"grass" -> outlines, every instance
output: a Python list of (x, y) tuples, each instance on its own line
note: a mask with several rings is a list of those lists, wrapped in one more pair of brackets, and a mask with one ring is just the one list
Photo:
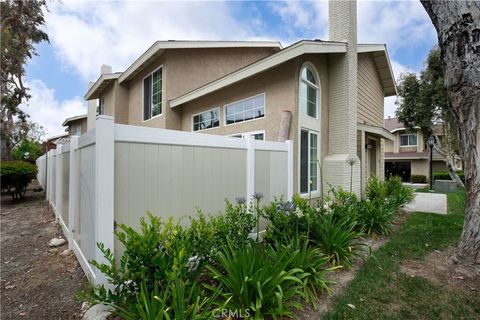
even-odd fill
[[(392, 235), (391, 240), (382, 247), (369, 258), (358, 272), (343, 295), (337, 299), (334, 309), (326, 315), (324, 319), (476, 319), (480, 318), (480, 295), (475, 292), (440, 286), (422, 277), (412, 277), (399, 271), (403, 260), (421, 260), (434, 250), (439, 250), (458, 243), (463, 225), (465, 202), (465, 193), (463, 189), (456, 192), (448, 194), (448, 206), (449, 214), (445, 216), (432, 214), (416, 213), (409, 215), (398, 232)], [(351, 308), (347, 304), (355, 305), (355, 309)]]

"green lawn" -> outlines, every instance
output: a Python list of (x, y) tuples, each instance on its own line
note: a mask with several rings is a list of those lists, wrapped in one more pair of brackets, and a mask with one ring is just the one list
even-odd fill
[[(416, 259), (423, 260), (432, 250), (440, 250), (449, 246), (457, 244), (463, 225), (465, 194), (464, 189), (448, 195), (448, 206), (449, 214), (445, 216), (432, 214), (416, 213), (409, 215), (404, 222), (399, 231), (392, 235), (391, 240), (372, 255), (358, 272), (343, 295), (337, 299), (334, 310), (327, 314), (325, 319), (480, 319), (480, 295), (476, 292), (437, 285), (422, 277), (412, 277), (399, 271), (402, 261)], [(347, 304), (355, 305), (355, 309), (350, 308)]]

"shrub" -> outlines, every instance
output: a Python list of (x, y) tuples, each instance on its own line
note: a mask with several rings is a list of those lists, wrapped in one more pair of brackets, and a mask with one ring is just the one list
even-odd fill
[(37, 173), (37, 167), (34, 165), (26, 162), (18, 161), (2, 161), (0, 164), (0, 172), (2, 189), (6, 189), (14, 200), (19, 199), (23, 199), (25, 195), (27, 187), (31, 180), (35, 178)]
[(218, 266), (211, 265), (207, 266), (210, 276), (220, 284), (218, 288), (206, 285), (211, 291), (220, 290), (221, 299), (217, 302), (223, 308), (234, 310), (245, 310), (246, 316), (256, 319), (262, 319), (266, 317), (292, 316), (292, 308), (297, 308), (301, 306), (297, 299), (292, 298), (303, 296), (302, 270), (298, 268), (289, 269), (289, 264), (294, 260), (297, 253), (287, 249), (279, 248), (275, 251), (269, 244), (263, 250), (257, 245), (248, 244), (243, 248), (237, 249), (229, 243), (218, 255)]
[(410, 180), (413, 183), (426, 183), (427, 181), (427, 177), (424, 175), (411, 175)]
[(329, 256), (330, 262), (334, 265), (351, 265), (353, 256), (359, 256), (359, 250), (363, 245), (356, 240), (359, 234), (356, 230), (357, 222), (350, 219), (350, 217), (345, 217), (338, 219), (339, 215), (334, 212), (335, 208), (332, 211), (319, 216), (315, 221), (314, 219), (310, 232), (310, 236), (313, 242), (318, 245), (325, 255)]
[[(41, 144), (39, 143), (27, 140), (23, 140), (20, 144), (15, 147), (11, 152), (12, 155), (15, 160), (23, 161), (27, 161), (35, 164), (35, 160), (43, 154), (44, 152)], [(25, 153), (29, 153), (27, 157), (25, 157)]]
[[(449, 171), (436, 171), (438, 172), (434, 172), (434, 179), (437, 180), (451, 180), (451, 178), (448, 172)], [(465, 180), (464, 173), (461, 171), (457, 171), (457, 173), (460, 179), (464, 182), (465, 182)]]
[(290, 251), (289, 257), (290, 256), (294, 257), (287, 266), (290, 269), (302, 269), (303, 273), (299, 277), (303, 283), (303, 290), (306, 301), (312, 303), (316, 308), (320, 292), (330, 292), (331, 290), (329, 286), (331, 282), (327, 281), (325, 277), (327, 273), (337, 268), (335, 267), (327, 268), (327, 264), (329, 260), (328, 256), (323, 255), (320, 249), (310, 246), (310, 240), (298, 236), (290, 240), (290, 244), (276, 245), (276, 247), (283, 246), (284, 250)]
[(391, 231), (392, 224), (395, 218), (395, 210), (394, 206), (388, 198), (385, 202), (378, 201), (372, 202), (368, 200), (360, 202), (358, 206), (358, 213), (357, 220), (360, 231), (369, 235), (373, 233), (378, 233), (383, 235), (387, 235)]
[(403, 185), (399, 177), (393, 177), (385, 181), (387, 192), (387, 196), (391, 205), (393, 206), (393, 210), (396, 211), (414, 199), (414, 192), (412, 188)]

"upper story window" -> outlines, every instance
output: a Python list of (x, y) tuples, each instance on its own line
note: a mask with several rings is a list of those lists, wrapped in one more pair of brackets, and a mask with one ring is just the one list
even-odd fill
[(71, 136), (80, 136), (81, 134), (81, 125), (77, 124), (71, 126)]
[(265, 94), (261, 94), (225, 106), (225, 122), (227, 125), (255, 119), (259, 118), (264, 117), (265, 113)]
[(143, 120), (147, 120), (156, 116), (161, 115), (162, 111), (162, 68), (161, 67), (143, 79)]
[(318, 80), (312, 67), (306, 66), (302, 68), (300, 75), (300, 90), (299, 94), (300, 104), (300, 109), (303, 115), (307, 115), (311, 117), (317, 118), (318, 108), (318, 90), (319, 92), (318, 84)]
[(413, 146), (417, 146), (417, 134), (415, 133), (411, 133), (413, 134), (401, 134), (400, 137), (400, 146), (405, 147)]
[(219, 108), (215, 108), (195, 115), (193, 115), (192, 119), (193, 127), (193, 131), (197, 131), (211, 128), (218, 127), (219, 125), (219, 116), (220, 110)]

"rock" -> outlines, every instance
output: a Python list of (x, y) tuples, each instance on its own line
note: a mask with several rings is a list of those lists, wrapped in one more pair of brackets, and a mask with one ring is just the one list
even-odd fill
[(54, 248), (51, 249), (50, 250), (49, 248), (48, 253), (50, 253), (54, 254), (58, 252), (58, 249)]
[(83, 313), (87, 311), (91, 306), (91, 305), (88, 301), (84, 301), (82, 304), (81, 308), (81, 312)]
[(114, 310), (114, 308), (113, 307), (101, 304), (97, 304), (88, 309), (88, 310), (84, 315), (82, 319), (85, 320), (105, 320), (111, 315)]
[(72, 250), (68, 249), (65, 250), (60, 253), (61, 256), (67, 256), (71, 254), (72, 252)]
[(48, 244), (51, 247), (57, 247), (65, 244), (66, 242), (66, 240), (62, 238), (54, 238), (50, 240)]
[(346, 305), (352, 309), (356, 309), (355, 305), (351, 304), (348, 304)]

